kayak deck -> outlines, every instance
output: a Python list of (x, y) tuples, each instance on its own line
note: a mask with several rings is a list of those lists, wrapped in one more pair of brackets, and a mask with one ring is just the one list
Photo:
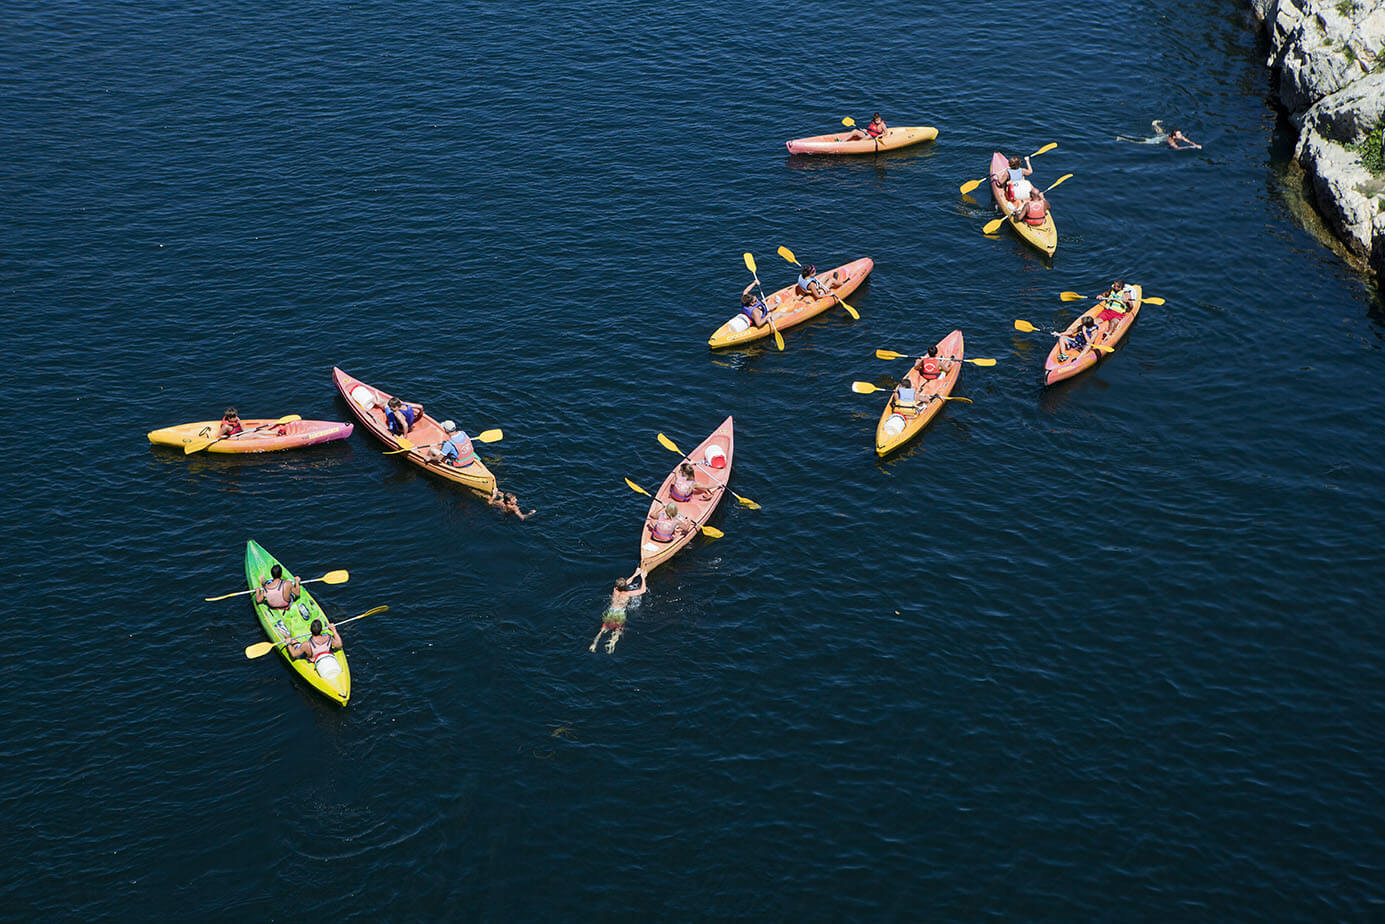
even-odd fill
[(781, 332), (814, 317), (832, 307), (856, 290), (874, 268), (873, 260), (867, 257), (839, 266), (832, 270), (817, 274), (817, 278), (838, 297), (816, 298), (795, 296), (796, 282), (766, 297), (765, 302), (769, 308), (773, 327), (768, 323), (757, 328), (744, 313), (738, 313), (718, 328), (708, 340), (709, 346), (715, 349), (735, 346), (772, 336), (775, 327)]
[[(1044, 384), (1049, 385), (1077, 375), (1099, 363), (1105, 354), (1094, 346), (1118, 347), (1135, 321), (1142, 304), (1142, 286), (1132, 285), (1136, 306), (1117, 322), (1109, 333), (1104, 322), (1098, 321), (1100, 331), (1088, 345), (1075, 354), (1064, 353), (1062, 337), (1056, 341), (1046, 360), (1043, 377)], [(1104, 309), (1106, 303), (1100, 302), (1073, 320), (1064, 332), (1065, 336), (1072, 334), (1081, 326), (1083, 318), (1090, 316), (1095, 319)]]
[(795, 139), (786, 142), (786, 147), (790, 154), (868, 154), (892, 150), (935, 139), (938, 134), (937, 128), (930, 126), (888, 127), (881, 139), (851, 139), (850, 136), (855, 130)]
[[(950, 368), (936, 380), (926, 383), (912, 365), (904, 377), (916, 391), (917, 409), (912, 411), (897, 407), (898, 391), (893, 389), (877, 424), (875, 438), (876, 455), (884, 456), (912, 440), (937, 414), (947, 402), (943, 398), (950, 395), (958, 380), (964, 352), (964, 339), (961, 330), (954, 330), (937, 344), (939, 357), (954, 359)], [(937, 395), (938, 399), (930, 399), (929, 395)]]
[[(1045, 215), (1043, 224), (1035, 226), (1015, 217), (1007, 217), (1007, 223), (1022, 239), (1050, 257), (1055, 253), (1058, 242), (1056, 227), (1051, 212)], [(998, 211), (1007, 216), (1014, 204), (1006, 198), (1004, 190), (1005, 181), (1008, 174), (1008, 162), (1001, 152), (995, 152), (991, 161), (990, 176), (991, 191)]]
[[(307, 659), (291, 657), (285, 645), (277, 644), (286, 639), (309, 635), (312, 621), (319, 618), (325, 626), (329, 621), (305, 586), (287, 610), (274, 610), (263, 603), (252, 602), (258, 619), (269, 641), (276, 643), (276, 649), (294, 671), (316, 690), (333, 702), (344, 706), (350, 698), (350, 672), (344, 650), (339, 649), (331, 653), (338, 669), (335, 677), (327, 677)], [(250, 589), (256, 589), (269, 579), (271, 569), (278, 561), (254, 541), (249, 539), (246, 550), (245, 571)], [(286, 567), (282, 572), (285, 580), (292, 581), (294, 576)]]
[[(730, 475), (734, 448), (734, 426), (732, 417), (728, 416), (706, 439), (675, 465), (651, 501), (641, 532), (640, 555), (641, 566), (648, 572), (671, 558), (698, 533), (721, 501)], [(654, 541), (649, 520), (668, 502), (676, 502), (680, 515), (691, 521), (692, 527), (668, 542)], [(683, 461), (694, 465), (696, 484), (711, 489), (711, 496), (703, 498), (695, 494), (689, 501), (675, 501), (669, 493)]]

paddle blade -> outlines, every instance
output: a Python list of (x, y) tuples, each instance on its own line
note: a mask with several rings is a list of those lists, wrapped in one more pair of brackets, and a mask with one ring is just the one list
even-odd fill
[(881, 349), (875, 351), (876, 357), (883, 360), (892, 360), (906, 358), (906, 354), (902, 354), (897, 352)]
[(762, 509), (760, 504), (748, 498), (732, 493), (740, 504), (750, 509), (755, 510)]
[(743, 259), (746, 267), (752, 274), (758, 276), (757, 272), (756, 263), (753, 256), (750, 252), (745, 252), (743, 255)]
[(871, 383), (860, 381), (853, 381), (851, 386), (853, 391), (859, 394), (871, 394), (880, 389)]
[(1046, 192), (1051, 190), (1074, 176), (1070, 173), (1060, 177), (1044, 191)]
[(319, 581), (334, 585), (344, 583), (349, 580), (349, 572), (344, 569), (327, 572)]
[(1060, 293), (1060, 299), (1065, 302), (1080, 300), (1087, 298), (1085, 296), (1073, 291), (1065, 291)]
[(500, 442), (503, 438), (503, 431), (498, 428), (487, 430), (474, 437), (475, 440), (486, 443)]
[(945, 400), (952, 401), (958, 401), (964, 403), (973, 404), (974, 402), (968, 398), (960, 396), (946, 396)]
[(970, 193), (976, 189), (987, 180), (982, 179), (978, 180), (968, 181), (960, 186), (960, 192), (965, 195)]
[(1110, 353), (1114, 352), (1114, 348), (1109, 346), (1103, 345), (1092, 345), (1094, 349), (1104, 353)]
[(988, 222), (983, 228), (983, 234), (994, 234), (1004, 223), (1006, 219), (1002, 217)]
[(1026, 320), (1020, 320), (1018, 319), (1014, 321), (1015, 329), (1025, 332), (1034, 332), (1039, 329)]
[(1146, 303), (1160, 305), (1166, 304), (1166, 300), (1161, 297), (1145, 297), (1140, 300)]
[(244, 654), (247, 659), (253, 659), (261, 657), (274, 649), (275, 645), (267, 641), (251, 644), (244, 649)]
[(777, 350), (781, 352), (784, 351), (785, 347), (784, 340), (781, 333), (776, 328), (773, 332), (774, 340)]
[(190, 443), (184, 445), (184, 450), (185, 455), (196, 453), (208, 447), (212, 443), (217, 440), (198, 440), (198, 441)]
[(838, 297), (837, 300), (838, 302), (854, 320), (859, 320), (860, 316), (858, 312), (854, 308)]
[(661, 445), (673, 452), (683, 456), (683, 454), (680, 449), (668, 438), (661, 432), (657, 434), (657, 438)]
[(722, 531), (714, 527), (708, 526), (702, 526), (701, 530), (703, 534), (711, 538), (716, 539), (722, 538), (724, 534)]
[(645, 490), (627, 477), (624, 479), (626, 484), (633, 490), (646, 496), (652, 496)]
[(987, 367), (996, 366), (997, 360), (993, 358), (977, 358), (964, 360), (970, 363), (983, 367)]
[(798, 265), (798, 262), (792, 251), (785, 246), (781, 245), (777, 250), (778, 254), (787, 261)]
[(396, 437), (396, 442), (399, 449), (406, 450), (411, 450), (415, 448), (415, 445), (409, 440), (401, 436)]
[(1055, 143), (1049, 143), (1043, 146), (1031, 155), (1031, 157), (1040, 155), (1056, 148), (1059, 144)]
[(841, 124), (848, 127), (854, 127), (856, 123), (855, 124), (854, 118), (848, 116), (841, 119)]
[(280, 417), (273, 425), (277, 425), (300, 421), (302, 419), (301, 415), (295, 414)]

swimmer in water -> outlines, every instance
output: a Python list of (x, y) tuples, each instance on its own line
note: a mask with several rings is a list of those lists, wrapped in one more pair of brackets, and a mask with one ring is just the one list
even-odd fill
[(605, 647), (606, 653), (612, 653), (625, 628), (626, 620), (626, 608), (630, 600), (641, 595), (647, 590), (646, 571), (641, 566), (630, 577), (618, 580), (613, 588), (608, 608), (603, 614), (603, 625), (588, 650), (594, 652), (602, 637), (608, 631), (612, 632)]
[(536, 513), (536, 509), (532, 509), (526, 513), (521, 510), (515, 494), (506, 492), (502, 493), (495, 487), (488, 501), (489, 505), (498, 509), (505, 513), (515, 514), (519, 519), (524, 520)]
[(1155, 132), (1153, 136), (1146, 138), (1135, 138), (1117, 134), (1117, 140), (1143, 144), (1165, 144), (1177, 150), (1186, 149), (1201, 149), (1202, 146), (1193, 141), (1176, 128), (1166, 131), (1159, 120), (1153, 120), (1151, 124)]

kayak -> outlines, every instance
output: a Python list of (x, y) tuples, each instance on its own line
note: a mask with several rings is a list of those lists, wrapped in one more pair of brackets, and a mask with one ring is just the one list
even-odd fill
[(937, 379), (926, 383), (913, 366), (904, 377), (916, 391), (917, 409), (899, 408), (897, 389), (892, 392), (876, 428), (875, 449), (878, 456), (884, 456), (911, 440), (925, 427), (947, 402), (941, 399), (929, 400), (928, 395), (949, 396), (958, 380), (964, 352), (963, 333), (955, 329), (937, 344), (939, 357), (955, 359), (950, 369)]
[[(838, 298), (816, 298), (795, 296), (796, 283), (771, 294), (764, 300), (771, 310), (770, 316), (775, 328), (781, 331), (815, 317), (855, 291), (873, 269), (874, 264), (872, 258), (863, 258), (819, 274), (817, 278)], [(708, 341), (709, 347), (716, 348), (735, 346), (774, 335), (770, 324), (756, 328), (745, 314), (737, 313), (714, 332)]]
[[(466, 466), (456, 466), (449, 463), (428, 460), (424, 453), (427, 448), (446, 441), (447, 435), (438, 422), (426, 414), (421, 414), (405, 438), (417, 448), (403, 455), (411, 462), (434, 474), (490, 496), (496, 487), (496, 478), (477, 456)], [(354, 414), (368, 430), (391, 448), (399, 448), (397, 437), (390, 432), (385, 420), (384, 407), (393, 396), (362, 382), (334, 367), (333, 372), (334, 383)], [(413, 405), (416, 409), (421, 410), (421, 405)]]
[(887, 128), (881, 139), (848, 139), (853, 131), (795, 139), (785, 143), (790, 154), (853, 154), (874, 153), (896, 149), (937, 138), (938, 130), (930, 126), (911, 126), (909, 127)]
[[(276, 650), (300, 676), (316, 690), (338, 705), (346, 705), (350, 695), (350, 672), (344, 651), (340, 649), (321, 659), (315, 665), (304, 658), (293, 658), (286, 647), (277, 643), (289, 638), (308, 637), (312, 621), (319, 619), (326, 625), (329, 621), (307, 589), (303, 588), (288, 610), (273, 610), (263, 603), (253, 603), (257, 617), (269, 640), (276, 643)], [(247, 542), (245, 567), (247, 580), (251, 589), (256, 589), (270, 579), (270, 569), (279, 562), (252, 539)], [(292, 581), (294, 576), (285, 567), (282, 572), (284, 580)]]
[[(1046, 214), (1043, 224), (1036, 226), (1030, 225), (1021, 219), (1009, 218), (1007, 223), (1014, 229), (1019, 236), (1036, 248), (1050, 256), (1055, 253), (1058, 242), (1055, 224), (1051, 212)], [(1012, 203), (1005, 196), (1004, 185), (1008, 172), (1008, 160), (999, 152), (994, 152), (990, 168), (991, 188), (997, 209), (1003, 214), (1008, 214)]]
[[(1076, 375), (1097, 364), (1105, 354), (1090, 344), (1076, 354), (1068, 355), (1063, 359), (1059, 358), (1063, 340), (1059, 338), (1047, 357), (1043, 377), (1044, 385), (1051, 385)], [(1109, 332), (1105, 329), (1107, 322), (1097, 321), (1101, 329), (1092, 343), (1114, 348), (1121, 342), (1135, 321), (1142, 303), (1142, 287), (1135, 284), (1132, 288), (1136, 300), (1135, 308), (1124, 315)], [(1089, 316), (1095, 318), (1104, 310), (1104, 301), (1082, 314), (1063, 332), (1071, 335), (1082, 323), (1082, 319)]]
[[(277, 419), (242, 419), (244, 431), (211, 444), (205, 451), (213, 453), (246, 453), (274, 451), (305, 447), (347, 438), (354, 431), (351, 423), (313, 420), (300, 420), (274, 425)], [(152, 431), (147, 435), (152, 444), (180, 448), (190, 443), (205, 441), (217, 431), (221, 420), (182, 424)]]
[[(642, 528), (640, 549), (641, 567), (649, 571), (671, 558), (698, 533), (721, 501), (731, 470), (734, 443), (733, 418), (729, 416), (704, 441), (675, 466), (656, 493)], [(680, 515), (690, 520), (694, 527), (666, 542), (657, 541), (653, 538), (650, 520), (669, 501), (677, 504)], [(695, 482), (711, 489), (711, 495), (705, 498), (695, 495), (689, 501), (675, 502), (670, 493), (679, 466), (685, 461), (692, 463), (696, 468)]]

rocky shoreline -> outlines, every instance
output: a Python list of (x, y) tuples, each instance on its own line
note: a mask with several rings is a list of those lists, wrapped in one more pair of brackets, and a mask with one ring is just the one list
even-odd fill
[[(1381, 169), (1380, 149), (1385, 111), (1385, 0), (1250, 0), (1251, 9), (1267, 31), (1271, 49), (1267, 65), (1279, 71), (1280, 99), (1300, 132), (1294, 155), (1314, 190), (1320, 214), (1347, 250), (1380, 278), (1385, 280), (1385, 176), (1369, 171), (1367, 161)], [(1364, 161), (1362, 147), (1371, 152)]]

